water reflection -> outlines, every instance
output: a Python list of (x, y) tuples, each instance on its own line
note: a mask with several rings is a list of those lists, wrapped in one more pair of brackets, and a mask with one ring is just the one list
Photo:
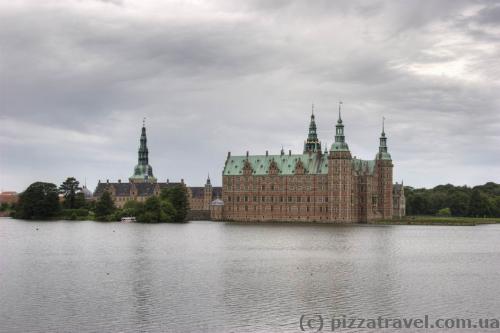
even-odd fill
[(261, 225), (200, 222), (196, 223), (152, 225), (84, 222), (59, 222), (43, 223), (0, 220), (0, 332), (36, 332), (59, 331), (92, 332), (99, 331), (120, 332), (137, 331), (160, 332), (265, 332), (272, 331), (297, 332), (299, 315), (315, 313), (326, 315), (367, 316), (418, 316), (423, 314), (465, 316), (499, 316), (500, 302), (497, 296), (499, 291), (500, 226), (458, 227), (288, 225), (284, 224)]

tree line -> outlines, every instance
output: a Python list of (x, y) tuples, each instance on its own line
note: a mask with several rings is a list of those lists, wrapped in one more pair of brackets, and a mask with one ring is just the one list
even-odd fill
[(431, 189), (420, 188), (418, 189), (411, 187), (405, 185), (406, 209), (406, 215), (433, 215), (446, 216), (469, 217), (500, 217), (500, 185), (493, 182), (489, 182), (485, 184), (473, 187), (463, 186), (455, 186), (450, 184), (437, 186)]
[(68, 177), (59, 187), (52, 183), (40, 182), (35, 182), (19, 195), (18, 203), (10, 207), (12, 217), (22, 219), (53, 219), (78, 220), (119, 221), (124, 216), (134, 216), (138, 222), (152, 223), (157, 222), (185, 222), (189, 207), (187, 192), (185, 186), (179, 185), (163, 190), (159, 196), (150, 197), (144, 202), (128, 201), (122, 209), (115, 207), (114, 203), (110, 194), (106, 192), (96, 200), (86, 200), (79, 182), (73, 177)]

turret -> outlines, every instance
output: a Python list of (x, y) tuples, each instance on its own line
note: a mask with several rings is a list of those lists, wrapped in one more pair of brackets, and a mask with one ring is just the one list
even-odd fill
[(393, 174), (393, 166), (391, 156), (388, 152), (387, 143), (387, 138), (385, 132), (385, 118), (383, 118), (382, 129), (379, 145), (379, 151), (376, 156), (377, 173), (378, 181), (378, 202), (377, 204), (380, 217), (385, 219), (393, 217), (393, 182), (392, 178)]
[(206, 182), (204, 189), (204, 205), (203, 209), (205, 210), (209, 210), (210, 208), (210, 203), (212, 202), (213, 198), (212, 199), (213, 194), (213, 190), (209, 174), (208, 174)]
[(310, 120), (308, 137), (304, 144), (304, 153), (311, 152), (321, 152), (321, 142), (318, 140), (316, 122), (315, 124), (314, 108), (314, 104), (312, 107), (311, 117)]
[(379, 151), (376, 157), (377, 159), (382, 160), (391, 160), (391, 156), (388, 152), (387, 142), (387, 138), (385, 132), (385, 118), (383, 118), (382, 131), (381, 135), (379, 139)]
[(328, 159), (328, 172), (329, 176), (328, 180), (329, 200), (329, 217), (332, 222), (337, 222), (344, 223), (353, 221), (352, 192), (353, 185), (352, 170), (352, 157), (345, 139), (343, 122), (341, 116), (341, 108), (342, 102), (339, 102), (339, 111), (338, 120), (336, 126), (335, 141), (332, 145)]
[(349, 148), (347, 143), (345, 142), (344, 127), (343, 122), (341, 116), (341, 108), (342, 102), (339, 102), (338, 120), (336, 126), (335, 142), (332, 144), (331, 149), (332, 152), (349, 152)]

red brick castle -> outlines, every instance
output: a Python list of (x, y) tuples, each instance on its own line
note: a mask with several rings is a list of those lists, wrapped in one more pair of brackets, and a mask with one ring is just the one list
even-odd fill
[(380, 139), (379, 149), (374, 160), (361, 160), (352, 156), (344, 136), (344, 126), (341, 116), (340, 102), (338, 120), (336, 126), (335, 141), (328, 150), (322, 151), (321, 143), (318, 139), (314, 113), (312, 113), (309, 128), (309, 132), (302, 154), (286, 154), (282, 149), (280, 155), (256, 155), (234, 156), (228, 153), (223, 173), (222, 201), (218, 201), (212, 208), (212, 218), (219, 220), (248, 221), (294, 221), (340, 223), (368, 222), (381, 219), (390, 219), (395, 215), (399, 217), (404, 214), (404, 192), (402, 186), (397, 186), (393, 194), (393, 163), (387, 147), (387, 138), (383, 127)]

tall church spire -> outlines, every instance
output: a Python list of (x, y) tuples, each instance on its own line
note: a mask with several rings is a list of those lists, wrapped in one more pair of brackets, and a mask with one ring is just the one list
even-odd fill
[(385, 132), (385, 117), (383, 117), (382, 128), (381, 137), (380, 135), (379, 142), (379, 153), (377, 154), (377, 158), (380, 159), (391, 160), (391, 156), (388, 152), (387, 142), (387, 138)]
[(345, 141), (344, 128), (343, 122), (341, 116), (341, 107), (343, 103), (342, 101), (339, 101), (338, 118), (338, 120), (336, 126), (335, 142), (332, 145), (331, 150), (334, 151), (349, 151), (349, 147)]
[(138, 153), (138, 163), (134, 169), (134, 175), (129, 178), (129, 181), (134, 182), (156, 182), (156, 179), (153, 175), (152, 167), (149, 164), (149, 151), (147, 145), (147, 139), (145, 123), (145, 118), (143, 118), (143, 125), (141, 130), (140, 143)]
[(143, 118), (143, 123), (140, 140), (140, 145), (138, 153), (138, 164), (141, 165), (147, 165), (148, 163), (148, 156), (147, 139), (145, 123), (145, 118)]
[(321, 152), (321, 142), (318, 140), (316, 122), (315, 124), (314, 108), (314, 104), (312, 104), (312, 107), (309, 128), (308, 137), (304, 144), (304, 153), (311, 152)]

